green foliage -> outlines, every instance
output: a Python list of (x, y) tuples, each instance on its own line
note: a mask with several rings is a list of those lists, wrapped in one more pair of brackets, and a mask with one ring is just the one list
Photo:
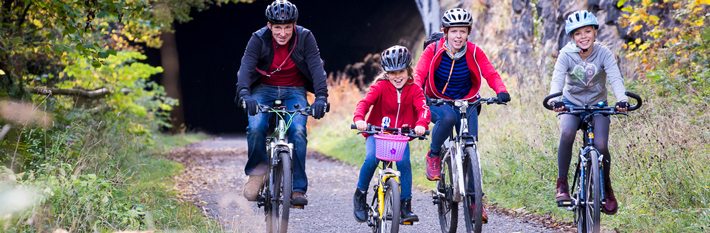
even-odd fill
[[(627, 57), (641, 61), (641, 65), (637, 68), (644, 83), (656, 84), (659, 88), (655, 90), (657, 94), (664, 96), (680, 94), (683, 98), (682, 102), (701, 102), (710, 103), (710, 85), (708, 85), (710, 75), (707, 71), (710, 67), (710, 29), (707, 25), (710, 0), (703, 0), (650, 1), (644, 0), (634, 5), (630, 5), (623, 8), (624, 13), (620, 25), (633, 27), (633, 33), (645, 27), (648, 29), (644, 33), (652, 38), (644, 42), (639, 38), (622, 46), (628, 50)], [(653, 15), (660, 13), (663, 8), (670, 8), (672, 18), (668, 18), (664, 15)], [(668, 24), (673, 25), (672, 27), (663, 27)]]

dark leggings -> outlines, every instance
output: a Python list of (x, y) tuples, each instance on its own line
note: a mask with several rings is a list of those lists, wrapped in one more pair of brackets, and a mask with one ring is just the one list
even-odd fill
[[(575, 137), (582, 121), (580, 117), (572, 115), (560, 115), (561, 127), (561, 136), (558, 151), (558, 178), (567, 178), (572, 156), (572, 149)], [(598, 115), (594, 117), (594, 145), (600, 153), (604, 154), (603, 165), (603, 173), (605, 181), (609, 181), (610, 167), (610, 157), (608, 149), (608, 140), (610, 119), (605, 116)]]

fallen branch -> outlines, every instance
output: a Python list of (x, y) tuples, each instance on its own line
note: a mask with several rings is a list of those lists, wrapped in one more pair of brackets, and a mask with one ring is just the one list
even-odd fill
[[(78, 96), (90, 99), (96, 98), (103, 97), (111, 93), (111, 91), (107, 88), (101, 88), (94, 90), (70, 89), (49, 88), (43, 87), (35, 87), (30, 89), (30, 92), (34, 94), (53, 95), (67, 95)], [(122, 88), (121, 91), (122, 93), (126, 94), (130, 92), (130, 89)]]

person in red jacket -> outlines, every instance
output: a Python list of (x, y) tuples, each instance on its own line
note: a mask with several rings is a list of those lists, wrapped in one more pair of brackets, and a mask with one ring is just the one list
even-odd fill
[[(479, 96), (482, 81), (485, 77), (488, 84), (497, 94), (499, 101), (508, 102), (510, 97), (502, 80), (482, 50), (477, 45), (467, 41), (472, 25), (472, 15), (464, 9), (456, 8), (446, 11), (442, 18), (444, 36), (435, 43), (429, 44), (423, 52), (416, 66), (414, 78), (415, 84), (423, 88), (426, 95), (432, 98), (475, 101)], [(460, 112), (449, 105), (431, 106), (431, 119), (435, 124), (431, 136), (431, 143), (427, 158), (427, 164), (426, 175), (429, 180), (439, 180), (441, 175), (441, 163), (439, 155), (443, 143), (451, 133), (454, 127), (460, 120)], [(478, 124), (478, 108), (470, 107), (467, 111), (468, 115), (469, 131), (471, 135), (477, 136)], [(484, 223), (488, 222), (484, 209)]]
[[(381, 64), (384, 71), (378, 75), (366, 96), (357, 104), (353, 120), (359, 130), (366, 130), (367, 124), (380, 125), (382, 117), (388, 117), (392, 120), (390, 127), (400, 128), (404, 125), (414, 126), (414, 132), (418, 135), (423, 135), (430, 122), (430, 115), (426, 100), (420, 87), (413, 84), (413, 71), (411, 65), (411, 55), (407, 48), (402, 46), (393, 46), (381, 53)], [(354, 214), (357, 222), (365, 222), (367, 218), (367, 210), (366, 195), (370, 181), (379, 162), (375, 155), (376, 138), (366, 135), (366, 158), (360, 171), (359, 180), (354, 197)], [(418, 221), (418, 216), (411, 211), (411, 192), (412, 180), (411, 165), (409, 157), (409, 145), (407, 145), (402, 160), (396, 163), (398, 170), (402, 173), (400, 178), (401, 184), (401, 220), (407, 222)], [(366, 120), (364, 119), (369, 110), (369, 115)]]

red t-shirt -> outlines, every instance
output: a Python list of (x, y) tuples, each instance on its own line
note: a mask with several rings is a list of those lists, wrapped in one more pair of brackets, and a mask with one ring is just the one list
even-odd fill
[[(289, 51), (290, 43), (283, 46), (279, 46), (276, 42), (272, 40), (274, 48), (274, 55), (273, 60), (270, 67), (266, 72), (267, 74), (271, 74), (271, 77), (261, 75), (261, 82), (264, 84), (276, 86), (305, 86), (305, 80), (304, 76), (292, 60), (288, 55)], [(284, 61), (284, 59), (287, 59), (280, 71), (278, 71), (272, 74), (271, 73), (279, 67)]]

